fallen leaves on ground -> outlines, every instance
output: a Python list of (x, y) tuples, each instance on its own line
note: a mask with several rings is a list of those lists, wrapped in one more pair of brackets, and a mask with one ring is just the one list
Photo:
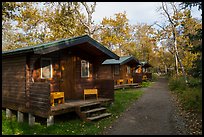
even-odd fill
[(190, 110), (186, 111), (182, 106), (179, 100), (178, 101), (178, 97), (174, 94), (172, 94), (173, 100), (175, 101), (176, 105), (178, 108), (178, 109), (180, 116), (182, 116), (184, 119), (186, 123), (186, 125), (185, 125), (188, 130), (187, 131), (189, 135), (202, 135), (202, 114), (195, 112), (192, 110)]

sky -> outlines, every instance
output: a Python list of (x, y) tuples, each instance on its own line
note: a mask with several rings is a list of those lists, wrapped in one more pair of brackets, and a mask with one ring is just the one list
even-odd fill
[[(95, 11), (93, 14), (93, 19), (95, 23), (100, 23), (104, 17), (109, 17), (107, 18), (114, 17), (115, 12), (116, 13), (122, 13), (125, 11), (126, 11), (127, 17), (129, 20), (129, 22), (131, 25), (139, 23), (146, 23), (150, 25), (154, 23), (156, 21), (162, 22), (164, 19), (163, 19), (161, 14), (156, 10), (161, 6), (161, 2), (97, 2), (96, 9), (95, 7)], [(202, 19), (201, 13), (202, 12), (197, 10), (197, 7), (193, 7), (192, 10), (193, 8), (192, 16), (199, 19)]]
[[(129, 24), (134, 25), (138, 24), (139, 23), (145, 23), (149, 25), (151, 25), (155, 23), (156, 20), (160, 25), (163, 24), (163, 23), (165, 19), (164, 18), (157, 9), (161, 6), (161, 2), (97, 2), (96, 5), (95, 11), (92, 18), (94, 22), (94, 23), (99, 24), (102, 20), (104, 17), (111, 18), (109, 17), (113, 18), (115, 13), (123, 13), (125, 10), (128, 20), (129, 20)], [(198, 11), (197, 7), (192, 7), (192, 16), (199, 19), (202, 19), (201, 13), (203, 12), (199, 11)], [(44, 3), (40, 3), (42, 4), (38, 7), (42, 7)], [(82, 8), (82, 12), (85, 12), (85, 9)], [(158, 26), (154, 25), (155, 28), (158, 28)], [(88, 3), (91, 4), (93, 4), (93, 2)], [(16, 22), (12, 23), (15, 24), (16, 24)]]

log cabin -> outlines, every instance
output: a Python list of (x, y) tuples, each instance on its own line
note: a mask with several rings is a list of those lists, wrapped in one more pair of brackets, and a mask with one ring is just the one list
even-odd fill
[[(47, 118), (47, 126), (54, 124), (54, 116), (78, 110), (80, 117), (80, 108), (86, 104), (98, 104), (102, 102), (108, 101), (112, 102), (114, 99), (114, 83), (113, 79), (108, 79), (104, 77), (102, 80), (99, 76), (103, 75), (103, 72), (100, 72), (100, 66), (102, 66), (102, 62), (108, 59), (119, 59), (119, 56), (118, 56), (96, 41), (87, 35), (41, 44), (34, 46), (30, 46), (13, 50), (2, 52), (2, 108), (6, 109), (6, 113), (8, 117), (10, 116), (12, 111), (18, 111), (18, 120), (22, 121), (23, 117), (23, 114), (29, 114), (29, 125), (33, 125), (35, 120), (35, 116)], [(84, 99), (85, 95), (84, 89), (98, 89), (96, 90), (91, 90), (90, 94), (97, 94), (97, 99), (92, 97)]]
[(138, 73), (135, 75), (139, 75), (142, 76), (142, 81), (151, 80), (152, 78), (152, 73), (150, 72), (150, 68), (153, 67), (150, 63), (146, 62), (140, 62), (141, 65), (137, 67), (139, 68), (136, 69), (136, 73)]
[(139, 62), (135, 57), (131, 56), (122, 56), (124, 57), (120, 57), (119, 60), (113, 59), (108, 59), (103, 62), (103, 67), (100, 68), (103, 69), (104, 76), (106, 76), (110, 79), (114, 79), (114, 81), (115, 89), (123, 87), (124, 88), (126, 86), (133, 85), (133, 83), (137, 83), (135, 81), (134, 74), (135, 70), (140, 63)]

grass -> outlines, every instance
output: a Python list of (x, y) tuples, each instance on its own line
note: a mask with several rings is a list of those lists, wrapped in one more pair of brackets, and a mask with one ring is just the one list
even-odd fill
[(148, 81), (143, 81), (141, 85), (143, 87), (147, 87), (151, 86), (152, 82)]
[(95, 122), (85, 122), (80, 119), (75, 115), (74, 117), (70, 118), (66, 118), (68, 114), (60, 116), (59, 117), (61, 118), (56, 119), (55, 117), (55, 124), (51, 126), (47, 127), (45, 125), (37, 123), (33, 126), (31, 127), (29, 126), (27, 121), (26, 121), (22, 123), (18, 123), (15, 116), (10, 119), (7, 119), (5, 115), (5, 111), (2, 110), (2, 134), (5, 135), (97, 135), (101, 134), (104, 129), (104, 128), (108, 127), (111, 123), (119, 117), (132, 102), (136, 100), (141, 96), (143, 92), (138, 89), (128, 89), (124, 90), (116, 90), (115, 93), (115, 98), (114, 102), (111, 106), (107, 107), (107, 112), (109, 112), (113, 114), (109, 117)]
[(173, 77), (169, 79), (169, 87), (172, 92), (177, 95), (181, 103), (184, 108), (184, 109), (198, 112), (202, 112), (202, 87), (201, 80), (199, 79), (190, 77), (188, 78), (189, 84), (186, 84), (184, 79), (181, 77)]

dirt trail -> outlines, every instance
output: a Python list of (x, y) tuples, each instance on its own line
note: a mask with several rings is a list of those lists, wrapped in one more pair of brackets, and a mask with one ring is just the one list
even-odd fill
[(151, 87), (142, 89), (144, 92), (143, 96), (138, 100), (132, 104), (132, 106), (123, 113), (122, 116), (117, 119), (110, 128), (106, 129), (103, 133), (103, 135), (183, 135), (187, 134), (184, 121), (181, 116), (180, 117), (177, 113), (177, 109), (175, 106), (174, 102), (172, 102), (171, 95), (168, 89), (167, 81), (165, 78), (161, 78), (156, 82), (155, 82)]

